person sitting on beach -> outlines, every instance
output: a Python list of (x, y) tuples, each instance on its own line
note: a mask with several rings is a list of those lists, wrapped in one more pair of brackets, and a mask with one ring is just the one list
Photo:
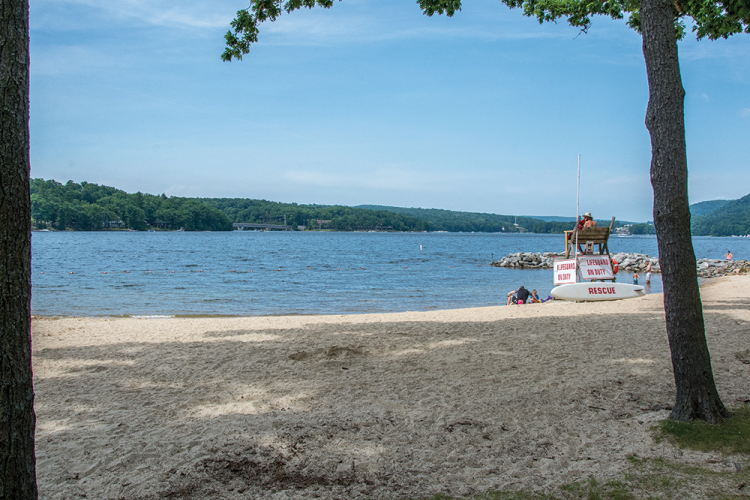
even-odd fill
[(515, 295), (517, 291), (518, 290), (512, 290), (514, 291), (510, 291), (507, 295), (507, 301), (506, 305), (515, 304), (517, 303), (517, 298)]
[(541, 301), (538, 296), (537, 294), (537, 290), (535, 289), (533, 290), (532, 291), (531, 297), (529, 300), (530, 303), (540, 303)]
[(732, 261), (733, 256), (730, 250), (728, 250), (726, 256), (725, 254), (725, 259), (728, 261)]
[(633, 284), (638, 285), (638, 281), (639, 277), (637, 273), (634, 272), (633, 277)]
[(520, 286), (516, 293), (517, 301), (518, 304), (523, 304), (527, 303), (529, 296), (531, 295), (528, 290), (523, 287), (525, 286)]

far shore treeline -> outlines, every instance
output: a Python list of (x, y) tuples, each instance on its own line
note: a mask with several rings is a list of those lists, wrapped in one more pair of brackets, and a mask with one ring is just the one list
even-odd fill
[[(389, 231), (505, 232), (560, 233), (573, 228), (574, 222), (548, 221), (527, 217), (430, 209), (367, 205), (357, 207), (295, 204), (243, 198), (189, 198), (126, 192), (115, 188), (85, 182), (77, 183), (70, 181), (64, 184), (53, 180), (31, 179), (32, 224), (37, 229), (92, 231), (103, 230), (145, 230), (228, 231), (233, 229), (232, 223), (286, 224), (295, 230), (325, 230), (348, 231), (376, 230)], [(694, 235), (726, 236), (750, 233), (750, 195), (738, 200), (718, 200), (692, 205)], [(616, 221), (615, 228), (625, 224), (631, 234), (654, 234), (653, 224), (632, 224)]]

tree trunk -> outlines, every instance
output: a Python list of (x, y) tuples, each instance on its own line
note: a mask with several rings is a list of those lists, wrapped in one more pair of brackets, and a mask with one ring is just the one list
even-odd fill
[(28, 500), (37, 498), (34, 443), (35, 421), (31, 361), (30, 301), (31, 297), (31, 256), (30, 233), (31, 226), (29, 138), (29, 45), (28, 0), (0, 0), (0, 91), (2, 100), (0, 136), (0, 500)]
[(691, 238), (688, 192), (688, 178), (684, 118), (684, 91), (681, 80), (672, 0), (641, 0), (640, 5), (644, 53), (649, 87), (649, 99), (646, 117), (646, 125), (650, 133), (652, 146), (651, 179), (654, 192), (654, 218), (663, 283), (667, 333), (670, 345), (677, 395), (671, 418), (686, 421), (696, 418), (715, 423), (723, 417), (731, 416), (722, 403), (716, 390), (706, 338), (696, 267), (696, 261)]

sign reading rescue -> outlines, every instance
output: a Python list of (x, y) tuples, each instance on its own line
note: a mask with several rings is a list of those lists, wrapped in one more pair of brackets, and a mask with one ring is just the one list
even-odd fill
[(581, 256), (578, 263), (580, 270), (582, 280), (610, 280), (614, 277), (611, 263), (608, 255), (595, 255), (591, 256)]
[(554, 263), (554, 284), (557, 285), (573, 283), (576, 283), (576, 259), (568, 259), (566, 260), (556, 260)]

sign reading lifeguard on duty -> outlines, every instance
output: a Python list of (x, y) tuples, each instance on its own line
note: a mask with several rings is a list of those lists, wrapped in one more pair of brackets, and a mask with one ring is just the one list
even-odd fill
[(582, 280), (610, 280), (614, 277), (611, 263), (608, 255), (579, 256), (579, 266)]
[(557, 285), (573, 283), (576, 283), (576, 259), (568, 259), (566, 260), (556, 260), (554, 263), (554, 284)]

